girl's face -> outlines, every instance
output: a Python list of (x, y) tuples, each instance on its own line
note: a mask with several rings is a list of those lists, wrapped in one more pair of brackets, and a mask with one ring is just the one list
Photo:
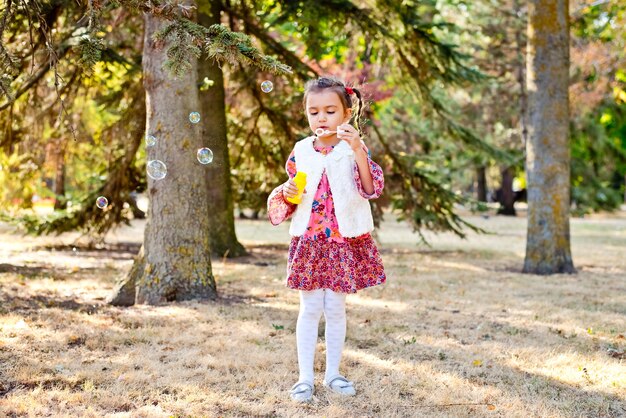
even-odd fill
[[(336, 131), (338, 126), (350, 120), (352, 109), (344, 109), (343, 105), (337, 93), (329, 90), (323, 90), (318, 92), (307, 94), (306, 109), (309, 126), (313, 132), (319, 128), (331, 131)], [(326, 139), (331, 139), (337, 136), (333, 134), (323, 137)]]

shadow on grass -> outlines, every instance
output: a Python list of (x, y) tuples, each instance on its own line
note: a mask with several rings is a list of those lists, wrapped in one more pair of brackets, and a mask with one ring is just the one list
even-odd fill
[(55, 252), (66, 253), (75, 257), (93, 257), (106, 258), (114, 260), (126, 260), (133, 259), (138, 253), (142, 244), (131, 242), (118, 242), (112, 243), (85, 245), (67, 245), (63, 244), (57, 245), (45, 245), (32, 247), (30, 251), (49, 251), (53, 257)]
[(56, 308), (84, 313), (91, 315), (99, 312), (104, 304), (79, 302), (72, 298), (55, 297), (36, 295), (25, 297), (10, 295), (4, 293), (0, 293), (0, 314), (10, 313), (25, 314), (47, 308)]
[[(26, 266), (22, 265), (17, 265), (5, 263), (0, 263), (0, 274), (5, 273), (15, 274), (24, 278), (33, 279), (45, 277), (61, 281), (70, 278), (70, 274), (68, 272), (68, 268), (60, 268), (43, 263), (38, 265), (30, 265)], [(103, 269), (96, 267), (80, 267), (81, 272), (88, 272), (92, 273)]]

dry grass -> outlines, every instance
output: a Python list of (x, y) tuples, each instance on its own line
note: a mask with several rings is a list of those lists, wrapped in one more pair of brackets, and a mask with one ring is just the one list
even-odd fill
[(124, 246), (115, 243), (137, 240), (142, 224), (111, 237), (112, 244), (104, 250), (71, 249), (72, 235), (56, 239), (25, 239), (0, 230), (0, 416), (179, 417), (256, 416), (377, 417), (626, 417), (626, 218), (572, 220), (573, 254), (579, 274), (544, 277), (520, 274), (524, 251), (525, 220), (490, 217), (471, 220), (495, 233), (463, 241), (449, 235), (432, 236), (432, 247), (418, 247), (405, 225), (385, 222), (379, 236), (389, 283), (348, 297), (348, 331), (341, 371), (356, 384), (358, 396), (345, 399), (329, 393), (320, 385), (324, 367), (323, 319), (316, 361), (316, 396), (310, 407), (291, 403), (286, 393), (297, 378), (295, 331), (299, 295), (283, 286), (287, 236), (286, 225), (274, 229), (265, 221), (238, 223), (239, 236), (252, 252), (248, 258), (213, 261), (221, 297), (216, 303), (179, 303), (159, 307), (141, 306), (118, 308), (103, 304), (116, 276), (128, 270), (136, 245)]

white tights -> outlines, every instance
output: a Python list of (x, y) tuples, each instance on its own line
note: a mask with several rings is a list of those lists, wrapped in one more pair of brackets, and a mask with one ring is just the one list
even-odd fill
[(314, 383), (314, 361), (318, 332), (319, 320), (324, 312), (326, 325), (325, 331), (326, 347), (326, 366), (325, 381), (339, 375), (339, 367), (346, 334), (346, 316), (345, 305), (346, 293), (334, 292), (328, 289), (317, 289), (312, 291), (300, 291), (300, 308), (296, 330), (299, 371), (299, 382), (305, 382)]

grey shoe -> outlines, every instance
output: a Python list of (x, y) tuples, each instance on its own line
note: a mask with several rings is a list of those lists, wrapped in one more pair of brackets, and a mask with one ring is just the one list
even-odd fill
[(308, 382), (298, 382), (293, 386), (289, 392), (292, 399), (298, 402), (310, 402), (312, 399), (314, 389), (312, 384)]
[(353, 385), (353, 382), (349, 381), (344, 377), (339, 375), (332, 378), (328, 381), (324, 380), (323, 385), (331, 390), (336, 393), (343, 395), (350, 396), (355, 396), (356, 392)]

